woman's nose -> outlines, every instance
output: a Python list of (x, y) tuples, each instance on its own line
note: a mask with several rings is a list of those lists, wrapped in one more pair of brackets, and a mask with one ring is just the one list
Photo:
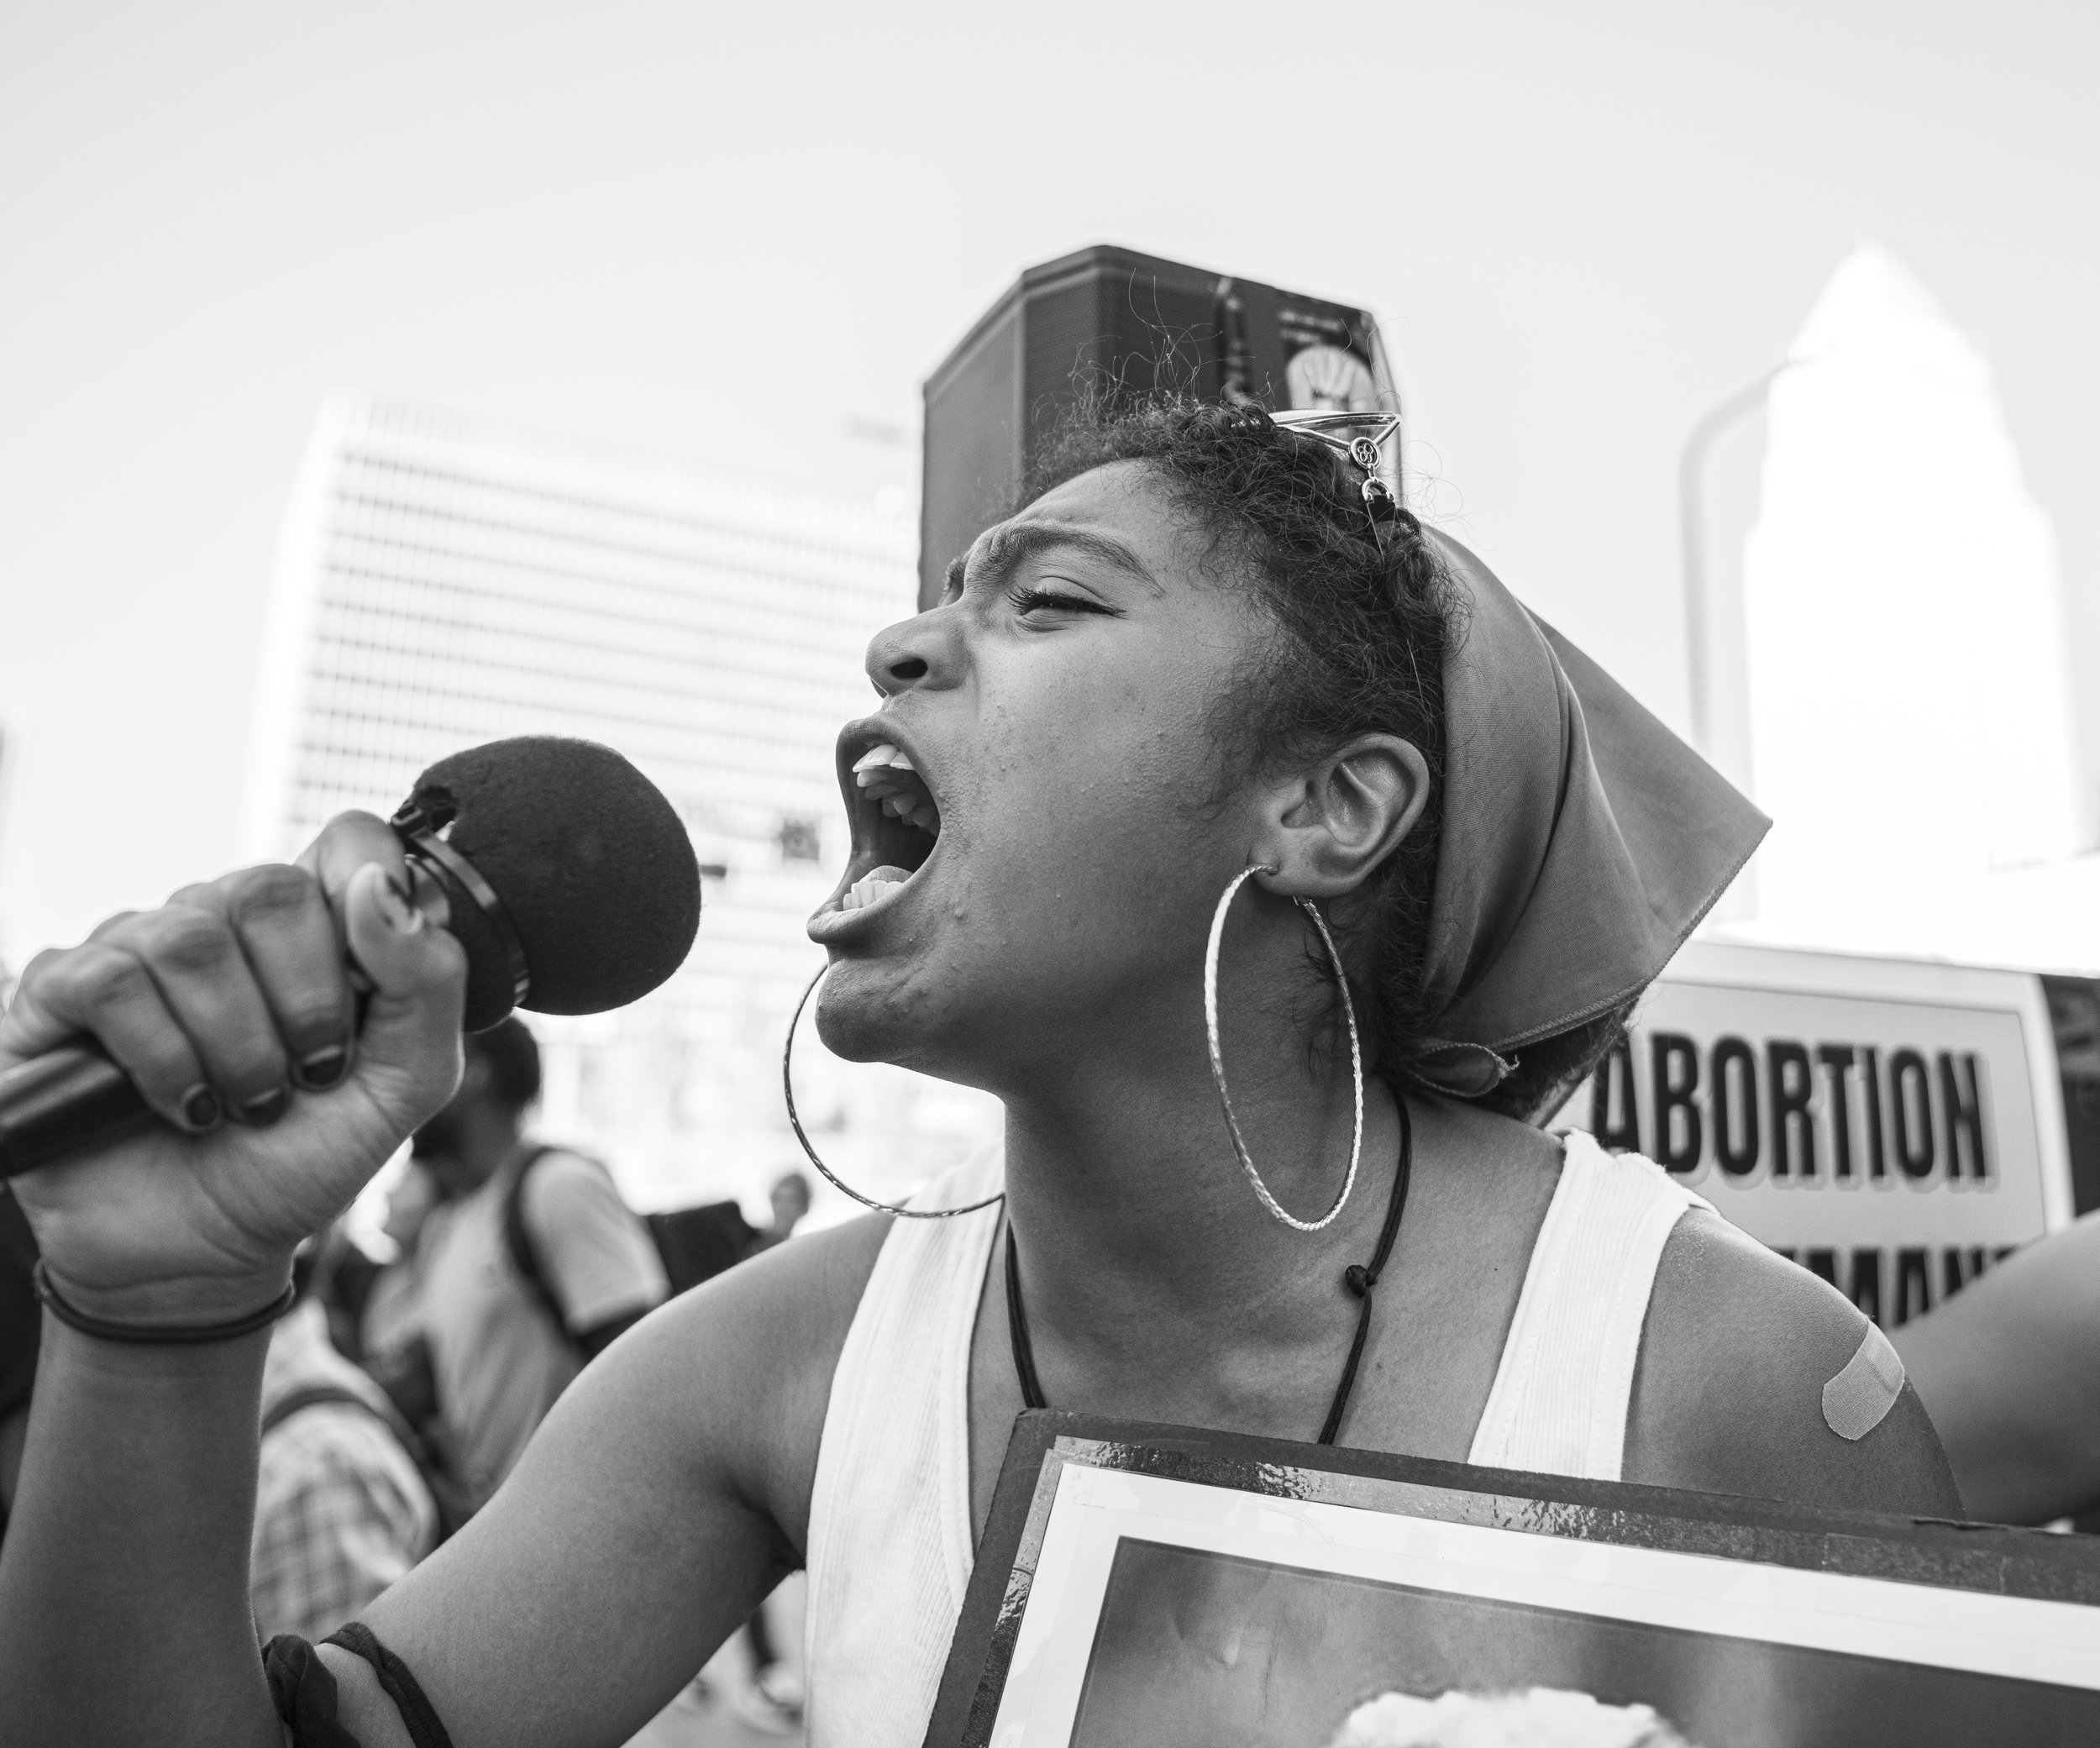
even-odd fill
[(961, 667), (961, 655), (953, 614), (937, 608), (885, 629), (869, 642), (864, 668), (877, 691), (885, 697), (913, 689), (937, 689), (954, 684)]

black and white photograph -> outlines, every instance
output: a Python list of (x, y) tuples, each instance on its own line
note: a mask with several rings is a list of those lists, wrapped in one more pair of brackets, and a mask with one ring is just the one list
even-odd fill
[[(2100, 10), (2054, 0), (1279, 7), (1249, 0), (806, 3), (0, 0), (0, 1748), (1881, 1748), (2100, 1743)], [(1154, 1455), (1121, 1466), (1047, 1454), (1058, 1437)]]
[(1520, 1737), (1531, 1718), (1542, 1735), (1667, 1748), (1676, 1743), (1845, 1745), (1886, 1731), (1912, 1743), (2077, 1740), (2100, 1733), (2100, 1691), (1493, 1601), (1126, 1538), (1119, 1545), (1070, 1740), (1075, 1748), (1106, 1748), (1126, 1742), (1305, 1744), (1306, 1748), (1394, 1748), (1492, 1727)]
[(996, 1514), (981, 1548), (977, 1606), (966, 1612), (928, 1743), (938, 1748), (1116, 1748), (1136, 1742), (1192, 1748), (1463, 1748), (1515, 1741), (1559, 1748), (1838, 1748), (1882, 1740), (1930, 1748), (1990, 1740), (2075, 1744), (2100, 1735), (2100, 1588), (2061, 1547), (2005, 1532), (1963, 1544), (1949, 1526), (1738, 1510), (1729, 1520), (1703, 1517), (1700, 1496), (1593, 1483), (1573, 1491), (1497, 1472), (1391, 1461), (1337, 1469), (1321, 1456), (1234, 1438), (1039, 1415), (1016, 1432), (1003, 1484), (1028, 1512)]

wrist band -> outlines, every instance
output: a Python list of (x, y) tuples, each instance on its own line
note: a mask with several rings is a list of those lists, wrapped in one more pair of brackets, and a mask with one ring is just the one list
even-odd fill
[(87, 1336), (108, 1341), (146, 1345), (198, 1345), (235, 1339), (271, 1325), (293, 1306), (296, 1289), (289, 1282), (281, 1294), (269, 1304), (239, 1318), (217, 1324), (190, 1325), (158, 1325), (108, 1320), (92, 1316), (65, 1301), (51, 1282), (41, 1257), (32, 1270), (37, 1296), (60, 1322)]

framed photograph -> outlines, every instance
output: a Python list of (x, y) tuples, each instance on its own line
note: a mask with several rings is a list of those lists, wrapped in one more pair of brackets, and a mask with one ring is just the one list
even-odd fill
[(927, 1748), (1921, 1748), (2100, 1744), (2100, 1539), (1802, 1508), (1043, 1413), (1018, 1419), (927, 1740)]

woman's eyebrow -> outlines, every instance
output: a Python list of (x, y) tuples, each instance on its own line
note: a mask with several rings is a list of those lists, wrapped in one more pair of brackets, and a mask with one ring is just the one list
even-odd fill
[(970, 555), (970, 570), (985, 573), (987, 581), (995, 585), (1004, 580), (1014, 568), (1029, 558), (1057, 548), (1076, 552), (1126, 575), (1158, 596), (1166, 591), (1132, 549), (1116, 538), (1089, 529), (1045, 522), (1007, 523), (988, 532)]

